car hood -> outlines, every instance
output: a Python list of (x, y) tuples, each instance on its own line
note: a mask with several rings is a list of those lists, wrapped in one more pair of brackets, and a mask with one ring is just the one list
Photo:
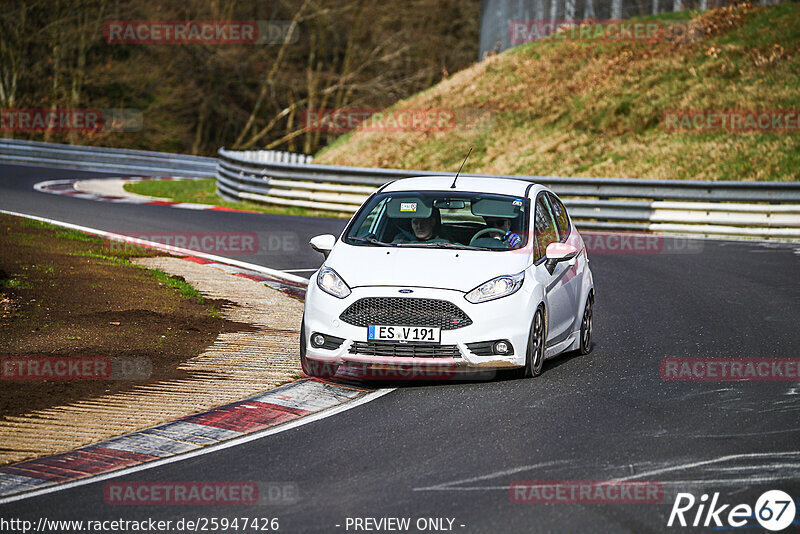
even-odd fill
[(444, 249), (430, 249), (403, 247), (353, 246), (339, 241), (324, 264), (337, 272), (351, 288), (366, 286), (404, 286), (441, 288), (466, 292), (487, 281), (498, 276), (518, 273), (528, 267), (530, 255), (527, 251), (503, 252)]

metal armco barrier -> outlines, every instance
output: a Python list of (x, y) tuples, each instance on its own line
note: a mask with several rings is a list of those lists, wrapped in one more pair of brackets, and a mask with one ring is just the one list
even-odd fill
[(183, 175), (188, 176), (215, 177), (216, 160), (214, 158), (135, 150), (61, 144), (9, 139), (0, 139), (0, 163), (11, 164), (34, 165), (95, 171), (141, 174), (160, 176)]
[[(166, 176), (179, 175), (185, 176), (216, 177), (216, 158), (137, 150), (73, 145), (0, 138), (0, 163), (47, 166), (73, 169)], [(260, 151), (255, 156), (265, 162), (277, 162), (308, 163), (311, 158), (307, 156), (278, 151)]]
[[(441, 172), (353, 167), (310, 164), (310, 156), (274, 151), (254, 151), (238, 152), (219, 149), (218, 158), (212, 158), (156, 152), (0, 139), (0, 163), (36, 165), (129, 174), (216, 177), (219, 195), (231, 200), (247, 200), (274, 205), (303, 207), (307, 209), (350, 214), (379, 186), (389, 181), (412, 176), (453, 175), (453, 170)], [(675, 234), (782, 239), (800, 239), (800, 182), (759, 182), (648, 180), (612, 178), (579, 178), (505, 175), (500, 177), (541, 183), (551, 188), (562, 197), (579, 227), (588, 230), (646, 231)], [(463, 176), (486, 177), (493, 175), (462, 173)]]
[[(606, 178), (580, 178), (498, 175), (500, 177), (542, 183), (561, 196), (579, 227), (590, 230), (644, 231), (675, 234), (784, 239), (800, 239), (800, 182), (756, 182), (657, 180)], [(249, 200), (269, 204), (351, 214), (379, 186), (393, 180), (414, 176), (452, 175), (454, 172), (439, 172), (271, 162), (255, 157), (256, 151), (242, 152), (223, 150), (218, 151), (217, 175), (219, 195), (230, 200)], [(462, 176), (487, 177), (494, 175), (462, 173)]]

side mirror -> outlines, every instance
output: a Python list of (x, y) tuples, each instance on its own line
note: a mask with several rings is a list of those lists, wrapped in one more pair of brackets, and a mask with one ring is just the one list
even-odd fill
[(336, 236), (329, 234), (314, 236), (309, 242), (312, 249), (323, 254), (327, 258), (331, 251), (336, 241)]
[(569, 244), (557, 242), (558, 243), (550, 243), (546, 249), (546, 266), (551, 275), (554, 271), (557, 263), (571, 260), (577, 256), (579, 252), (577, 248)]

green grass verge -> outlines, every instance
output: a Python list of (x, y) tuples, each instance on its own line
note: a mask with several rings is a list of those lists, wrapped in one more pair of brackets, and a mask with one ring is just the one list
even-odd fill
[[(204, 303), (204, 299), (201, 293), (180, 277), (175, 277), (157, 269), (151, 269), (133, 263), (129, 260), (134, 257), (148, 257), (161, 255), (161, 253), (142, 247), (109, 241), (99, 237), (72, 229), (65, 229), (52, 224), (24, 218), (23, 226), (27, 226), (55, 231), (56, 237), (90, 244), (90, 248), (71, 253), (72, 256), (83, 257), (102, 260), (143, 269), (165, 286), (176, 289), (184, 298), (196, 300), (200, 304)], [(26, 282), (17, 278), (12, 278), (7, 280), (0, 280), (0, 288), (26, 288)], [(52, 274), (55, 267), (51, 265), (43, 265), (34, 267)], [(208, 310), (210, 316), (215, 317), (219, 316), (219, 312), (211, 306)], [(98, 250), (98, 246), (104, 247)]]
[(158, 269), (147, 269), (150, 275), (166, 286), (176, 289), (187, 299), (193, 299), (200, 303), (204, 302), (203, 296), (199, 291), (182, 279), (168, 274)]
[(214, 205), (229, 208), (274, 214), (300, 216), (331, 217), (340, 217), (337, 213), (323, 212), (297, 207), (283, 207), (266, 205), (248, 201), (238, 202), (227, 201), (218, 195), (216, 189), (216, 179), (211, 178), (195, 180), (152, 180), (128, 183), (123, 186), (126, 191), (142, 195), (166, 199), (177, 202), (181, 202)]

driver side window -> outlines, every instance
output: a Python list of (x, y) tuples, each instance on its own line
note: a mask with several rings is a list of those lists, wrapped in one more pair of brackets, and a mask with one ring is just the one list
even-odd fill
[(358, 227), (353, 229), (352, 235), (359, 237), (366, 237), (372, 235), (377, 235), (380, 231), (376, 224), (382, 217), (379, 216), (384, 212), (387, 199), (383, 199), (363, 218)]
[(534, 223), (536, 246), (534, 261), (537, 262), (545, 256), (545, 252), (547, 247), (550, 243), (559, 241), (558, 234), (555, 222), (545, 201), (545, 194), (540, 194), (537, 199), (535, 207), (535, 214)]
[(570, 226), (569, 219), (567, 215), (566, 209), (561, 201), (553, 195), (548, 193), (548, 198), (549, 204), (555, 217), (556, 223), (557, 223), (560, 241), (565, 242), (570, 232)]

